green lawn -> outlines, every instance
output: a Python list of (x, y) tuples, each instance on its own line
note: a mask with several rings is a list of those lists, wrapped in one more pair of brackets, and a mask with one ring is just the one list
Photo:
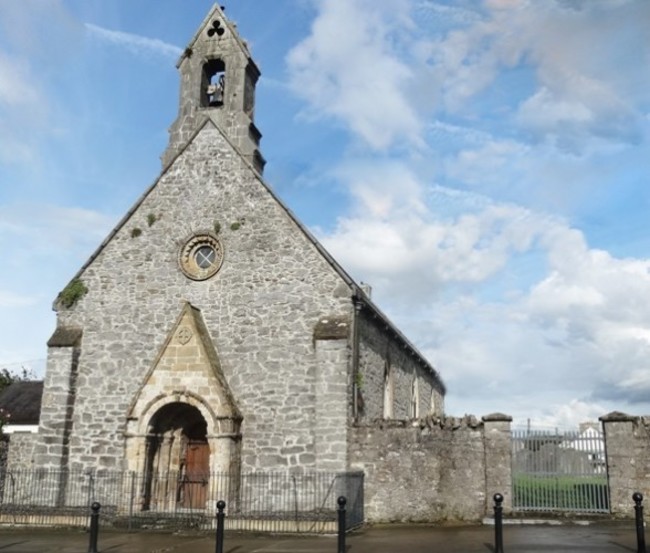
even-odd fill
[(609, 512), (609, 502), (606, 477), (593, 476), (585, 477), (568, 476), (560, 475), (555, 476), (545, 475), (518, 475), (514, 477), (513, 488), (513, 507), (517, 510), (544, 511), (580, 511)]

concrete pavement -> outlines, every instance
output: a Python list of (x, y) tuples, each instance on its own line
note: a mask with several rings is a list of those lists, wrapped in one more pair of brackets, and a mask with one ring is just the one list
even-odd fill
[[(370, 527), (347, 536), (347, 552), (352, 553), (486, 553), (493, 551), (494, 528), (487, 526), (459, 526), (449, 527), (417, 526), (396, 526)], [(624, 553), (637, 551), (634, 523), (614, 525), (508, 526), (504, 527), (504, 553), (537, 553), (541, 552), (564, 553)], [(120, 533), (101, 528), (99, 536), (99, 553), (215, 553), (215, 542), (213, 534), (190, 534)], [(88, 549), (88, 534), (84, 532), (31, 528), (27, 529), (0, 529), (0, 553), (86, 553)], [(265, 536), (225, 532), (224, 553), (336, 553), (337, 541), (335, 536)]]

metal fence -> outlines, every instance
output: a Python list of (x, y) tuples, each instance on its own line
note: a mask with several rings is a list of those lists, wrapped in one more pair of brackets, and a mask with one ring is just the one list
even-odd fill
[(325, 533), (337, 531), (337, 497), (347, 497), (347, 529), (363, 524), (363, 494), (364, 476), (362, 472), (333, 473), (323, 472), (262, 472), (238, 474), (212, 473), (190, 483), (183, 474), (173, 473), (145, 477), (132, 472), (94, 471), (56, 471), (38, 470), (7, 471), (0, 475), (0, 524), (27, 525), (84, 526), (88, 523), (89, 507), (95, 500), (101, 504), (101, 524), (128, 529), (146, 528), (150, 529), (181, 528), (210, 529), (215, 526), (216, 500), (226, 500), (227, 528), (233, 530)]
[(609, 492), (607, 479), (604, 440), (599, 431), (593, 429), (589, 432), (563, 432), (555, 431), (515, 430), (512, 435), (513, 451), (513, 509), (519, 511), (554, 511), (592, 513), (609, 513)]

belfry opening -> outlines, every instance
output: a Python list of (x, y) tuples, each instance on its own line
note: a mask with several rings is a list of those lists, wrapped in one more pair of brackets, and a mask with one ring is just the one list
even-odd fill
[(226, 70), (224, 62), (220, 59), (213, 59), (208, 61), (203, 65), (202, 78), (202, 82), (201, 107), (221, 107), (224, 103), (226, 80), (225, 78)]

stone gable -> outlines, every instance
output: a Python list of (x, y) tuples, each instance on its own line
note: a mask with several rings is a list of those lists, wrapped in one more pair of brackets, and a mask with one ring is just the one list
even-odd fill
[[(218, 129), (209, 123), (202, 129), (79, 276), (89, 290), (71, 310), (59, 309), (59, 325), (83, 329), (83, 345), (80, 355), (70, 452), (70, 462), (83, 466), (95, 461), (96, 444), (121, 467), (126, 412), (181, 308), (187, 301), (202, 311), (207, 330), (216, 343), (223, 373), (243, 413), (245, 468), (260, 468), (261, 458), (287, 466), (296, 455), (313, 451), (313, 437), (316, 358), (312, 340), (314, 328), (323, 314), (349, 318), (352, 309), (349, 295), (340, 294), (341, 277), (292, 219)], [(223, 265), (215, 276), (202, 282), (189, 279), (179, 269), (179, 253), (187, 239), (197, 232), (216, 232), (224, 251)]]

